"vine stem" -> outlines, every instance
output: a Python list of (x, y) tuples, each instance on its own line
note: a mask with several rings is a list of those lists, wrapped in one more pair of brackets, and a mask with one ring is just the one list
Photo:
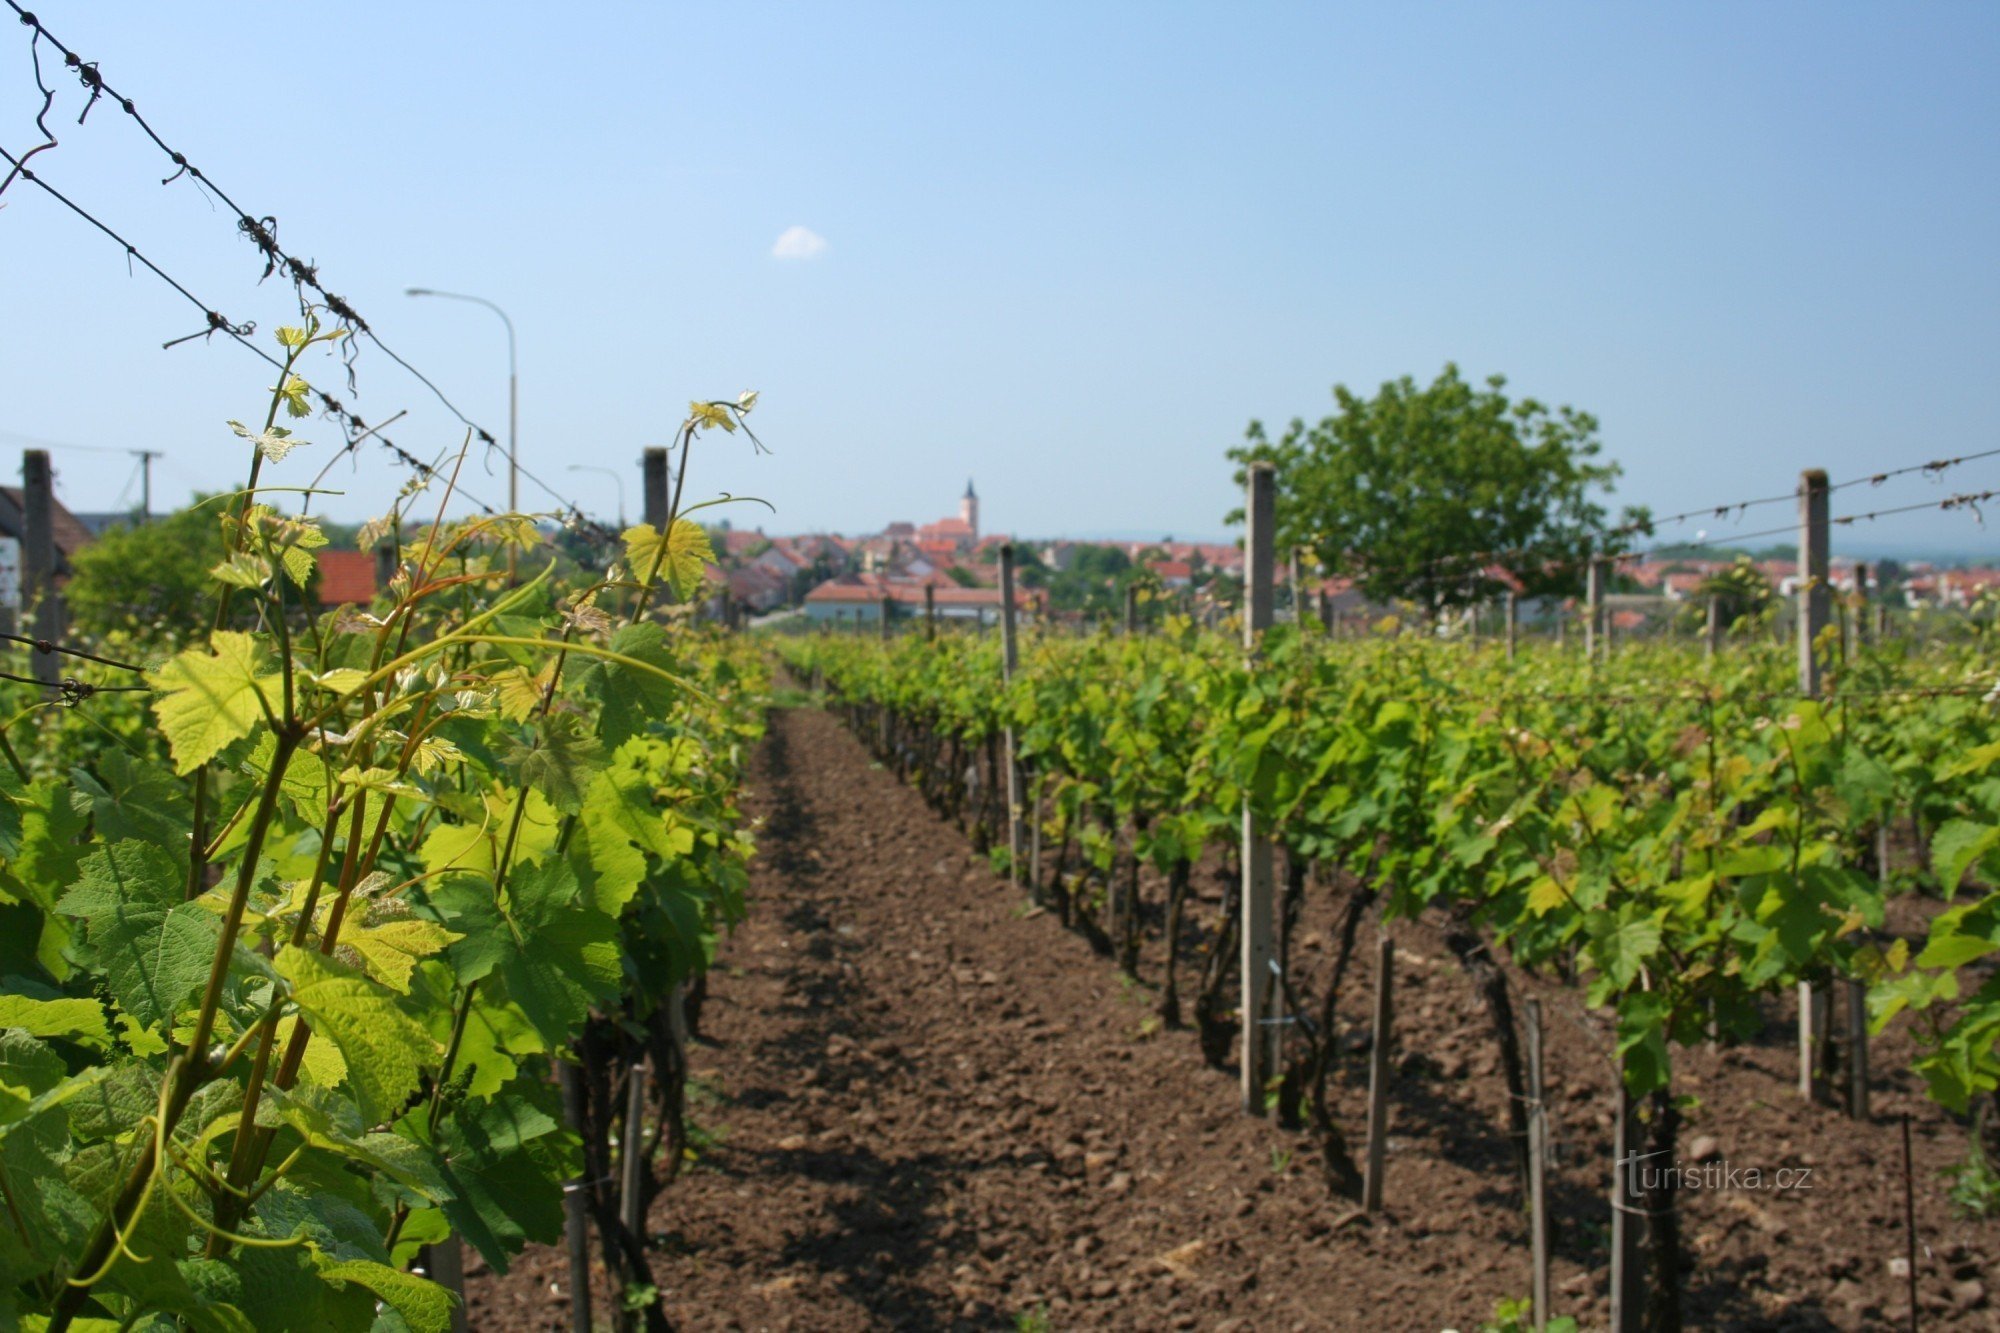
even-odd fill
[(275, 813), (283, 774), (301, 738), (295, 727), (278, 731), (272, 766), (261, 792), (211, 966), (192, 1037), (169, 1071), (161, 1108), (161, 1132), (147, 1142), (114, 1203), (99, 1224), (74, 1271), (90, 1275), (86, 1280), (71, 1279), (55, 1302), (47, 1333), (67, 1333), (97, 1282), (110, 1270), (109, 1260), (159, 1169), (158, 1142), (170, 1136), (195, 1092), (211, 1074), (205, 1049), (213, 1033), (223, 990), (262, 848)]

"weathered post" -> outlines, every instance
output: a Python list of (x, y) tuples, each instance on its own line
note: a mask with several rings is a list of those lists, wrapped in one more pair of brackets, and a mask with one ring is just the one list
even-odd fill
[(1334, 612), (1331, 594), (1323, 586), (1318, 593), (1318, 618), (1323, 631), (1331, 635), (1334, 629)]
[(1711, 593), (1707, 598), (1705, 628), (1706, 655), (1711, 659), (1719, 653), (1722, 637), (1721, 597)]
[[(1010, 722), (1003, 730), (1003, 745), (1008, 821), (1010, 881), (1018, 888), (1023, 881), (1022, 807), (1015, 732)], [(1014, 548), (1011, 542), (1000, 547), (1000, 577), (1003, 687), (1010, 682), (1018, 666), (1015, 596)]]
[(1851, 619), (1853, 642), (1852, 647), (1856, 655), (1871, 639), (1869, 618), (1868, 568), (1865, 563), (1857, 562), (1855, 566), (1855, 586), (1852, 598), (1852, 614)]
[(1289, 551), (1287, 573), (1293, 621), (1296, 625), (1303, 626), (1305, 619), (1303, 595), (1302, 554), (1300, 548), (1294, 547)]
[(1643, 1158), (1637, 1150), (1642, 1137), (1635, 1121), (1635, 1103), (1625, 1084), (1622, 1061), (1614, 1066), (1617, 1081), (1614, 1138), (1614, 1179), (1610, 1194), (1612, 1209), (1610, 1320), (1612, 1333), (1639, 1333), (1645, 1316), (1643, 1259), (1640, 1252), (1644, 1195), (1637, 1188)]
[[(1798, 491), (1800, 527), (1797, 573), (1798, 690), (1804, 698), (1817, 698), (1820, 693), (1820, 665), (1815, 651), (1818, 637), (1828, 623), (1831, 606), (1829, 575), (1829, 488), (1825, 471), (1811, 468), (1802, 472)], [(1815, 1095), (1816, 1053), (1826, 1032), (1824, 995), (1817, 995), (1809, 980), (1799, 982), (1799, 1092), (1808, 1101)]]
[(926, 640), (935, 642), (937, 627), (935, 596), (935, 586), (927, 583), (924, 588), (924, 611)]
[[(1250, 1114), (1263, 1114), (1265, 1081), (1275, 1068), (1279, 1030), (1273, 1019), (1271, 964), (1273, 960), (1273, 847), (1254, 808), (1251, 793), (1244, 793), (1241, 815), (1241, 1070), (1243, 1109)], [(1269, 463), (1257, 463), (1250, 468), (1248, 480), (1243, 631), (1246, 658), (1253, 668), (1259, 654), (1262, 633), (1273, 623), (1273, 579), (1274, 471)]]
[(663, 531), (667, 522), (669, 498), (667, 449), (655, 446), (644, 448), (642, 459), (643, 520), (657, 531)]
[(1516, 658), (1518, 645), (1518, 606), (1516, 594), (1510, 589), (1504, 594), (1503, 605), (1504, 627), (1507, 658), (1511, 662)]
[(465, 1312), (463, 1256), (463, 1242), (455, 1235), (426, 1247), (430, 1278), (456, 1297), (450, 1316), (450, 1333), (468, 1333), (469, 1326)]
[[(592, 1326), (592, 1306), (590, 1291), (589, 1223), (586, 1192), (595, 1189), (595, 1184), (585, 1173), (567, 1182), (564, 1189), (566, 1250), (568, 1257), (570, 1321), (572, 1333), (590, 1333)], [(585, 1096), (581, 1072), (575, 1063), (563, 1060), (559, 1066), (559, 1077), (568, 1125), (581, 1134), (585, 1125)]]
[(1390, 1053), (1393, 1040), (1393, 985), (1394, 951), (1393, 940), (1385, 931), (1378, 940), (1377, 975), (1370, 1058), (1370, 1079), (1366, 1129), (1367, 1143), (1362, 1206), (1370, 1214), (1381, 1211), (1386, 1161), (1386, 1132), (1388, 1116), (1388, 1084), (1390, 1073)]
[(1844, 983), (1847, 1030), (1848, 1090), (1847, 1107), (1850, 1118), (1862, 1121), (1870, 1119), (1869, 1096), (1868, 1021), (1866, 1007), (1866, 983), (1855, 979), (1847, 979)]
[[(47, 451), (27, 449), (23, 456), (22, 594), (24, 605), (33, 606), (33, 638), (53, 642), (63, 638), (63, 610), (56, 586), (57, 552), (54, 540), (52, 474)], [(31, 652), (35, 678), (51, 685), (61, 678), (61, 666), (56, 653)]]
[(1820, 691), (1820, 669), (1814, 650), (1817, 638), (1828, 624), (1830, 609), (1828, 518), (1829, 489), (1825, 471), (1815, 469), (1802, 472), (1799, 490), (1800, 508), (1800, 536), (1798, 566), (1798, 674), (1800, 694), (1816, 698)]
[(1548, 1160), (1548, 1132), (1544, 1102), (1543, 1043), (1540, 1001), (1530, 998), (1525, 1001), (1528, 1072), (1530, 1175), (1531, 1299), (1536, 1332), (1545, 1329), (1550, 1312), (1549, 1277), (1549, 1230), (1546, 1203), (1546, 1180)]

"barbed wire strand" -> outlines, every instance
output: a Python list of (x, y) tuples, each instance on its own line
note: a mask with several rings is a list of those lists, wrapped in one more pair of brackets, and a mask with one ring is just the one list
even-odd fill
[[(25, 166), (25, 160), (0, 147), (0, 156), (15, 167), (20, 178), (39, 188), (124, 250), (129, 262), (137, 262), (205, 315), (209, 328), (163, 344), (169, 347), (192, 338), (223, 333), (282, 374), (284, 363), (249, 339), (255, 328), (254, 320), (235, 324), (207, 304), (135, 246), (132, 242)], [(341, 452), (348, 453), (367, 435), (376, 433), (362, 419), (325, 391), (313, 389), (325, 412), (340, 421), (349, 437)], [(405, 466), (429, 480), (436, 477), (435, 469), (383, 434), (378, 441)], [(487, 515), (498, 511), (461, 486), (455, 490)], [(57, 446), (68, 448), (85, 448), (89, 446)]]
[[(318, 277), (318, 265), (303, 261), (285, 251), (277, 240), (275, 215), (253, 216), (180, 151), (172, 147), (139, 111), (134, 100), (105, 81), (96, 61), (86, 61), (45, 27), (37, 16), (14, 0), (3, 0), (23, 25), (32, 29), (31, 49), (36, 51), (37, 86), (45, 95), (44, 114), (54, 95), (40, 80), (38, 43), (45, 39), (58, 51), (90, 94), (83, 115), (101, 96), (110, 97), (177, 168), (162, 184), (168, 184), (185, 173), (235, 215), (238, 230), (255, 245), (265, 259), (264, 279), (281, 270), (300, 288), (308, 288), (320, 298), (318, 302), (424, 386), (452, 416), (490, 447), (498, 442), (491, 432), (465, 414), (435, 382), (387, 344), (351, 302), (328, 290)], [(545, 483), (537, 481), (568, 513), (582, 518), (582, 506)], [(347, 361), (350, 391), (354, 391), (352, 360)], [(383, 439), (410, 466), (414, 461)], [(17, 172), (24, 172), (21, 159), (10, 159)], [(490, 506), (479, 504), (484, 513), (496, 513)]]

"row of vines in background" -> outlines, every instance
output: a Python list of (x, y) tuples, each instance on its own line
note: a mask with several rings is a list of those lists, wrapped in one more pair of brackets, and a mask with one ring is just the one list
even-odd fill
[[(530, 1242), (595, 1230), (621, 1326), (664, 1327), (644, 1245), (644, 1205), (679, 1158), (684, 1055), (678, 995), (705, 972), (717, 933), (741, 916), (751, 846), (735, 795), (748, 747), (761, 730), (766, 667), (740, 640), (697, 629), (668, 605), (693, 593), (710, 552), (700, 526), (682, 515), (630, 529), (609, 572), (559, 587), (537, 521), (519, 513), (449, 520), (450, 476), (426, 472), (366, 536), (399, 542), (395, 576), (374, 605), (308, 614), (298, 597), (326, 540), (314, 521), (286, 514), (270, 477), (300, 442), (283, 423), (311, 409), (301, 361), (344, 337), (310, 322), (277, 334), (285, 365), (257, 428), (232, 424), (250, 449), (246, 486), (213, 504), (227, 542), (205, 623), (58, 651), (83, 685), (63, 693), (5, 686), (0, 826), (0, 1321), (37, 1329), (447, 1330), (454, 1297), (415, 1269), (444, 1268), (468, 1244), (499, 1272)], [(676, 438), (682, 473), (700, 430), (737, 428), (755, 399), (697, 404)]]
[[(1309, 627), (1272, 629), (1253, 667), (1236, 641), (1172, 616), (1157, 635), (1029, 638), (1011, 682), (1003, 686), (999, 643), (970, 637), (790, 638), (779, 650), (792, 672), (822, 685), (884, 756), (985, 843), (1006, 846), (1002, 732), (1011, 726), (1022, 770), (1034, 892), (1130, 972), (1141, 960), (1140, 865), (1152, 865), (1165, 885), (1161, 1011), (1178, 1024), (1187, 990), (1209, 1059), (1225, 1061), (1240, 1020), (1229, 988), (1242, 904), (1232, 889), (1201, 957), (1181, 959), (1190, 872), (1207, 847), (1239, 853), (1244, 800), (1286, 853), (1277, 924), (1280, 975), (1286, 1051), (1266, 1095), (1284, 1120), (1317, 1130), (1331, 1187), (1354, 1195), (1362, 1179), (1327, 1095), (1340, 991), (1364, 913), (1435, 920), (1470, 975), (1494, 1026), (1524, 1173), (1527, 1137), (1519, 1041), (1497, 950), (1528, 972), (1570, 981), (1615, 1022), (1618, 1070), (1648, 1151), (1673, 1152), (1679, 1123), (1672, 1054), (1678, 1046), (1756, 1037), (1771, 1001), (1802, 984), (1861, 983), (1874, 1027), (1913, 1022), (1928, 1093), (1949, 1111), (2000, 1125), (2000, 893), (1965, 885), (2000, 883), (2000, 711), (1989, 698), (1995, 676), (1978, 644), (1885, 642), (1842, 654), (1828, 636), (1824, 699), (1800, 699), (1787, 655), (1752, 642), (1709, 659), (1687, 645), (1637, 645), (1599, 664), (1556, 648), (1469, 647), (1387, 621), (1366, 639), (1335, 641)], [(1291, 970), (1289, 931), (1313, 885), (1343, 889), (1334, 961), (1316, 996)], [(1681, 1262), (1670, 1197), (1648, 1198), (1656, 1303), (1675, 1300)], [(1914, 891), (1950, 900), (1915, 941), (1884, 929), (1888, 900)], [(1891, 876), (1880, 850), (1915, 838), (1926, 855)]]

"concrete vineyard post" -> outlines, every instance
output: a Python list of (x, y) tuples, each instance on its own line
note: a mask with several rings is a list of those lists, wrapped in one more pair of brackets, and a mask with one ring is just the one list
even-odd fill
[(925, 618), (925, 632), (927, 641), (935, 641), (937, 629), (935, 594), (935, 586), (927, 583), (924, 588)]
[(1302, 627), (1305, 620), (1303, 596), (1302, 555), (1300, 548), (1295, 547), (1289, 552), (1287, 573), (1289, 593), (1292, 610), (1293, 622)]
[(1370, 1057), (1369, 1097), (1366, 1123), (1367, 1143), (1362, 1206), (1367, 1213), (1378, 1213), (1382, 1207), (1386, 1153), (1386, 1131), (1388, 1115), (1388, 1084), (1390, 1073), (1390, 1052), (1393, 1040), (1393, 986), (1394, 952), (1393, 939), (1385, 932), (1378, 941), (1377, 974)]
[(1604, 571), (1602, 561), (1593, 555), (1588, 561), (1586, 583), (1586, 609), (1584, 633), (1584, 646), (1586, 661), (1593, 663), (1597, 660), (1602, 629), (1602, 607)]
[(1531, 1296), (1534, 1324), (1538, 1333), (1546, 1327), (1550, 1309), (1549, 1283), (1548, 1220), (1546, 1200), (1548, 1137), (1544, 1097), (1542, 1020), (1539, 1001), (1530, 997), (1525, 1003), (1528, 1072), (1530, 1174)]
[(1612, 1221), (1610, 1288), (1611, 1326), (1613, 1333), (1639, 1333), (1645, 1317), (1643, 1260), (1640, 1251), (1642, 1199), (1634, 1188), (1642, 1159), (1636, 1154), (1639, 1137), (1634, 1101), (1625, 1084), (1622, 1061), (1614, 1064), (1617, 1103), (1614, 1133), (1614, 1180), (1611, 1187)]
[[(55, 585), (57, 554), (54, 540), (52, 474), (47, 451), (30, 449), (23, 454), (23, 523), (21, 592), (24, 605), (33, 608), (32, 637), (53, 642), (63, 637), (62, 603)], [(37, 651), (30, 654), (36, 679), (52, 685), (61, 678), (61, 666), (56, 654)]]
[(645, 1099), (648, 1067), (642, 1059), (631, 1065), (627, 1077), (627, 1095), (620, 1139), (620, 1220), (625, 1230), (643, 1246), (645, 1242), (642, 1183), (645, 1158), (644, 1146)]
[(1516, 593), (1509, 591), (1504, 594), (1503, 603), (1504, 627), (1507, 659), (1512, 662), (1516, 657), (1518, 646), (1518, 603)]
[[(1274, 1068), (1278, 1037), (1271, 1000), (1274, 989), (1270, 970), (1274, 957), (1273, 882), (1273, 847), (1254, 808), (1252, 796), (1246, 792), (1241, 809), (1241, 1071), (1243, 1110), (1250, 1114), (1263, 1114), (1265, 1082)], [(1269, 463), (1256, 463), (1249, 470), (1245, 511), (1247, 518), (1243, 630), (1246, 659), (1254, 670), (1263, 632), (1271, 626), (1273, 613), (1273, 577), (1274, 471)]]
[[(1018, 888), (1023, 882), (1022, 807), (1015, 732), (1010, 722), (1003, 730), (1003, 760), (1005, 767), (1010, 881)], [(1018, 667), (1018, 653), (1015, 599), (1015, 554), (1013, 544), (1007, 543), (1000, 547), (1000, 574), (1003, 687), (1010, 682)]]
[(1722, 636), (1721, 600), (1718, 595), (1711, 594), (1706, 602), (1705, 637), (1706, 655), (1712, 659), (1719, 653)]
[(642, 459), (642, 491), (643, 521), (658, 530), (663, 530), (667, 517), (669, 499), (667, 450), (662, 447), (646, 447)]

